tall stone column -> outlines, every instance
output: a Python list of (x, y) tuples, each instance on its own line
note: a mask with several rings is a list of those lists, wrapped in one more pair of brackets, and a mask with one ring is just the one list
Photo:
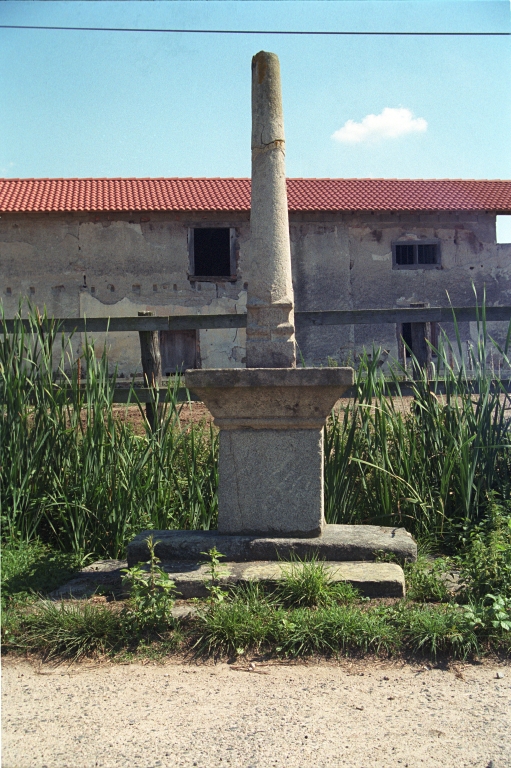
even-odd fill
[(252, 144), (251, 230), (250, 241), (251, 275), (247, 299), (246, 368), (293, 368), (296, 364), (296, 348), (294, 330), (294, 302), (292, 282), (285, 163), (285, 143), (279, 60), (275, 54), (261, 51), (252, 59)]
[(284, 148), (284, 136), (279, 61), (274, 53), (260, 52), (252, 60), (252, 185), (250, 253), (251, 267), (247, 293), (247, 369), (186, 370), (186, 384), (208, 406), (220, 431), (219, 444), (218, 532), (224, 534), (313, 537), (321, 534), (324, 526), (323, 469), (323, 425), (338, 396), (353, 383), (353, 369), (339, 368), (314, 369), (296, 368), (296, 349)]

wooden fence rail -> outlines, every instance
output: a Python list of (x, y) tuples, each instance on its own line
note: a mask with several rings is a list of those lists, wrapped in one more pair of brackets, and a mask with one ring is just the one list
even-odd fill
[[(481, 308), (473, 307), (429, 307), (427, 308), (405, 308), (321, 311), (313, 312), (295, 312), (295, 324), (296, 328), (317, 327), (335, 325), (416, 323), (435, 322), (452, 323), (454, 314), (458, 322), (476, 321), (481, 318)], [(176, 316), (89, 318), (52, 318), (65, 333), (79, 332), (97, 333), (101, 332), (152, 331), (241, 328), (246, 327), (246, 314), (216, 314), (212, 315), (181, 315)], [(486, 321), (511, 321), (511, 306), (498, 306), (485, 308)], [(8, 333), (12, 332), (17, 321), (7, 318), (3, 323)], [(24, 319), (23, 323), (27, 331), (31, 330), (30, 320)]]
[[(162, 404), (168, 399), (168, 388), (161, 386), (161, 364), (158, 370), (159, 346), (154, 332), (172, 330), (176, 331), (239, 328), (246, 327), (246, 314), (152, 316), (148, 313), (139, 313), (144, 316), (101, 318), (47, 318), (56, 324), (59, 330), (67, 333), (138, 332), (140, 336), (145, 384), (154, 379), (154, 387), (127, 386), (115, 388), (113, 402), (120, 404), (139, 401), (146, 404), (147, 415), (150, 423), (154, 421), (154, 405), (156, 401)], [(320, 311), (314, 312), (295, 312), (295, 326), (299, 328), (360, 324), (383, 324), (412, 323), (420, 338), (425, 335), (426, 323), (435, 322), (450, 323), (456, 317), (457, 322), (475, 321), (482, 318), (482, 309), (475, 307), (411, 307), (407, 308)], [(485, 307), (486, 321), (511, 321), (511, 306)], [(403, 381), (399, 388), (393, 383), (388, 384), (388, 395), (413, 396), (413, 382)], [(493, 389), (511, 393), (511, 379), (492, 382)], [(5, 319), (0, 325), (0, 332), (12, 333), (18, 320)], [(181, 386), (176, 394), (179, 402), (198, 399)], [(435, 389), (438, 394), (445, 394), (445, 385), (441, 382), (435, 382)], [(356, 389), (352, 386), (343, 395), (343, 399), (353, 398)], [(35, 328), (29, 320), (23, 318), (22, 322), (28, 333)], [(420, 365), (427, 365), (426, 352)], [(154, 336), (153, 343), (148, 345), (148, 339)], [(75, 396), (70, 390), (70, 397)]]

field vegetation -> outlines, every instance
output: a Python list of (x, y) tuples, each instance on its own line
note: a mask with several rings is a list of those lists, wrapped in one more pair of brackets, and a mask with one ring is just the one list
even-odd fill
[[(255, 589), (224, 592), (212, 581), (211, 598), (192, 621), (181, 623), (171, 617), (172, 588), (154, 576), (150, 596), (131, 573), (132, 597), (128, 606), (57, 604), (33, 602), (91, 559), (123, 557), (127, 542), (141, 530), (172, 528), (205, 529), (216, 527), (218, 434), (211, 425), (184, 422), (182, 409), (192, 405), (178, 402), (179, 378), (171, 383), (154, 432), (146, 421), (141, 435), (125, 420), (116, 418), (113, 404), (115, 383), (106, 352), (97, 353), (92, 340), (84, 340), (79, 366), (70, 342), (51, 319), (29, 310), (30, 331), (19, 322), (10, 335), (0, 316), (0, 509), (2, 528), (2, 594), (5, 646), (76, 657), (91, 652), (126, 653), (128, 648), (150, 647), (156, 634), (162, 648), (186, 647), (196, 653), (274, 652), (283, 655), (348, 652), (445, 652), (465, 656), (489, 649), (510, 652), (511, 620), (511, 398), (487, 362), (492, 349), (510, 370), (511, 324), (506, 343), (501, 347), (488, 337), (483, 304), (478, 325), (478, 340), (463, 357), (459, 334), (453, 346), (445, 336), (440, 340), (433, 373), (420, 375), (414, 383), (412, 408), (399, 408), (399, 390), (405, 373), (396, 363), (385, 376), (378, 366), (379, 350), (362, 358), (356, 373), (355, 396), (344, 409), (333, 411), (325, 431), (325, 502), (327, 522), (404, 526), (420, 541), (419, 563), (406, 565), (408, 600), (393, 604), (367, 603), (347, 590), (336, 593), (326, 586), (321, 564), (311, 563), (307, 582), (287, 577), (282, 591), (269, 595)], [(446, 587), (452, 579), (457, 585), (455, 594)]]

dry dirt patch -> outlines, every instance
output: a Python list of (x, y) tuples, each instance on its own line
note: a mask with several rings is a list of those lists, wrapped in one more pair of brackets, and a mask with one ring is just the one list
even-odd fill
[[(105, 664), (50, 668), (9, 661), (3, 666), (3, 768), (121, 768), (182, 767), (291, 768), (347, 766), (354, 768), (437, 768), (509, 768), (511, 761), (511, 666), (488, 662), (482, 665), (455, 664), (449, 669), (384, 661), (344, 662), (336, 663), (256, 664), (251, 672), (248, 664), (208, 664), (200, 666), (175, 662), (159, 666)], [(497, 680), (496, 671), (505, 676)]]
[[(204, 423), (208, 428), (212, 420), (211, 414), (204, 404), (200, 402), (193, 401), (192, 403), (183, 403), (180, 414), (180, 421), (183, 426), (193, 423), (196, 424)], [(125, 422), (131, 425), (136, 434), (144, 434), (145, 430), (143, 422), (143, 417), (138, 406), (113, 405), (113, 412), (114, 419), (121, 422)]]

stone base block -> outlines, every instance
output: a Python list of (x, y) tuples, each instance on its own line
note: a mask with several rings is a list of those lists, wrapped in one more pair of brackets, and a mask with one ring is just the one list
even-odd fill
[(302, 369), (298, 368), (246, 368), (242, 369), (199, 369), (186, 371), (186, 384), (209, 408), (220, 431), (219, 490), (219, 532), (233, 534), (256, 534), (270, 536), (315, 536), (320, 534), (323, 526), (323, 446), (322, 429), (328, 415), (338, 398), (353, 382), (353, 370), (349, 368)]
[(71, 580), (49, 593), (48, 597), (54, 600), (87, 598), (97, 593), (104, 594), (112, 594), (120, 598), (125, 592), (122, 583), (123, 569), (127, 567), (127, 560), (102, 560), (85, 567), (73, 576)]
[(222, 534), (256, 534), (268, 536), (300, 536), (311, 537), (320, 535), (324, 525), (323, 504), (323, 431), (319, 429), (277, 429), (237, 430), (230, 429), (220, 431), (219, 474), (220, 478), (218, 532)]
[(148, 561), (147, 537), (152, 534), (156, 542), (156, 553), (161, 560), (167, 562), (180, 561), (197, 562), (204, 559), (203, 553), (215, 547), (231, 562), (269, 561), (288, 560), (292, 557), (303, 559), (314, 556), (327, 561), (375, 561), (380, 553), (393, 556), (400, 562), (415, 561), (417, 557), (417, 545), (406, 529), (363, 525), (326, 525), (321, 536), (313, 538), (256, 536), (242, 535), (223, 535), (217, 531), (187, 531), (181, 530), (143, 531), (127, 547), (127, 559), (130, 567), (141, 561)]

